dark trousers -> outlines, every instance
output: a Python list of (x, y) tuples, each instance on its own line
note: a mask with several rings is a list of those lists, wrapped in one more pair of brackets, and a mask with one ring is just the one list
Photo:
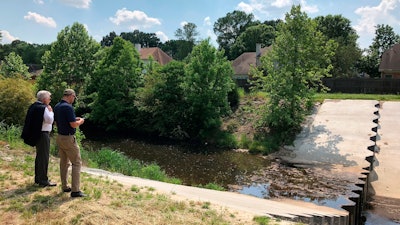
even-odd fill
[(49, 132), (41, 132), (40, 138), (37, 143), (36, 146), (35, 170), (35, 183), (41, 184), (49, 182), (48, 181), (48, 177), (47, 175), (48, 171), (49, 157), (50, 145), (50, 141)]

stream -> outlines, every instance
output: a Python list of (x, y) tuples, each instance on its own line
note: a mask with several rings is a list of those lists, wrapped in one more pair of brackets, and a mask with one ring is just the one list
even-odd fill
[[(313, 167), (299, 168), (281, 162), (277, 159), (258, 155), (254, 155), (242, 150), (223, 150), (205, 146), (200, 147), (196, 146), (161, 143), (157, 144), (125, 138), (110, 138), (92, 139), (81, 141), (85, 149), (96, 150), (106, 147), (122, 152), (133, 159), (136, 159), (146, 164), (155, 163), (163, 169), (168, 176), (181, 179), (183, 185), (197, 186), (211, 183), (223, 186), (226, 190), (254, 196), (267, 199), (283, 197), (310, 202), (320, 205), (341, 209), (341, 205), (353, 204), (348, 198), (355, 194), (351, 191), (357, 189), (353, 182), (337, 176), (322, 169)], [(370, 212), (366, 212), (367, 225), (377, 224), (388, 225), (397, 224)]]

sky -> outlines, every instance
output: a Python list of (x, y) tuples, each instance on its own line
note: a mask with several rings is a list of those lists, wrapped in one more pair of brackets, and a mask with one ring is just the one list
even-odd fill
[(57, 36), (60, 31), (76, 22), (83, 24), (91, 37), (100, 42), (104, 36), (113, 31), (118, 35), (122, 32), (130, 32), (136, 30), (146, 33), (154, 33), (160, 38), (161, 42), (176, 39), (174, 34), (177, 29), (182, 28), (184, 24), (190, 22), (196, 24), (200, 39), (210, 38), (212, 43), (216, 45), (216, 37), (213, 31), (213, 25), (218, 19), (237, 9), (254, 15), (256, 19), (260, 21), (284, 19), (286, 13), (290, 12), (292, 5), (301, 5), (301, 9), (311, 18), (319, 16), (336, 15), (341, 15), (351, 21), (351, 25), (357, 32), (359, 36), (358, 43), (360, 48), (369, 48), (375, 35), (376, 25), (383, 24), (391, 26), (397, 34), (400, 34), (400, 0), (111, 0), (0, 0), (0, 30), (2, 34), (1, 44), (9, 44), (15, 39), (37, 44), (49, 44), (57, 40)]

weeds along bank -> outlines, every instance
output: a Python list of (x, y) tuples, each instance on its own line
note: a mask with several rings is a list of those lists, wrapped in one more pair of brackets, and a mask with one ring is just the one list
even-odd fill
[[(139, 223), (144, 224), (241, 224), (289, 224), (282, 221), (275, 221), (266, 217), (254, 217), (248, 214), (219, 207), (206, 202), (188, 201), (175, 201), (169, 196), (157, 193), (156, 189), (135, 186), (125, 187), (118, 183), (101, 177), (95, 177), (82, 173), (82, 189), (89, 196), (81, 199), (72, 199), (61, 191), (60, 187), (48, 187), (44, 188), (34, 185), (33, 179), (34, 171), (34, 160), (35, 150), (23, 144), (19, 137), (19, 131), (17, 127), (12, 126), (7, 129), (2, 126), (0, 130), (0, 188), (3, 190), (0, 195), (0, 224), (27, 224), (46, 223), (50, 222), (54, 224), (102, 224), (106, 223), (125, 224)], [(59, 159), (51, 155), (49, 166), (49, 178), (59, 184)], [(109, 152), (106, 154), (115, 154)]]

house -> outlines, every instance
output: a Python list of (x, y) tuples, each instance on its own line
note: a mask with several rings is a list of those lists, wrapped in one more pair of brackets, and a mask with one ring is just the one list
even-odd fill
[(395, 44), (393, 47), (385, 51), (382, 55), (381, 62), (379, 67), (379, 71), (381, 74), (381, 78), (387, 78), (400, 79), (400, 44)]
[(234, 72), (233, 79), (237, 82), (239, 86), (244, 86), (247, 82), (247, 80), (251, 78), (249, 73), (250, 71), (251, 66), (259, 66), (260, 64), (260, 57), (265, 54), (272, 48), (271, 46), (263, 48), (261, 48), (261, 44), (256, 44), (256, 52), (245, 52), (238, 57), (234, 60), (232, 62), (232, 66), (234, 70)]
[(156, 60), (160, 65), (164, 65), (168, 63), (174, 59), (168, 55), (158, 47), (142, 48), (141, 49), (140, 44), (135, 44), (135, 47), (138, 51), (140, 55), (140, 59), (145, 63), (147, 63), (150, 59), (151, 56), (155, 62)]

